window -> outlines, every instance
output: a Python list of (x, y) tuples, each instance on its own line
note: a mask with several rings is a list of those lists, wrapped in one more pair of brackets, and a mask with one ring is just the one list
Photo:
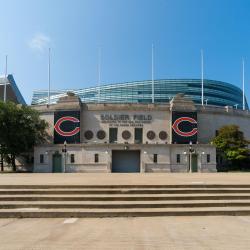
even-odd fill
[(177, 154), (176, 157), (176, 162), (179, 163), (180, 163), (180, 154)]
[(141, 128), (135, 128), (135, 143), (142, 143), (142, 139), (143, 129)]
[(109, 142), (112, 143), (118, 142), (117, 141), (117, 136), (118, 128), (109, 128)]
[(43, 164), (44, 162), (44, 155), (42, 154), (40, 154), (40, 163)]
[(75, 163), (75, 155), (74, 154), (70, 154), (70, 161), (71, 163)]
[(153, 157), (153, 162), (156, 163), (157, 163), (158, 159), (158, 155), (156, 154), (154, 154)]
[(99, 156), (100, 155), (96, 154), (95, 153), (94, 158), (95, 163), (98, 163), (99, 161)]
[(207, 154), (207, 163), (210, 163), (210, 154)]

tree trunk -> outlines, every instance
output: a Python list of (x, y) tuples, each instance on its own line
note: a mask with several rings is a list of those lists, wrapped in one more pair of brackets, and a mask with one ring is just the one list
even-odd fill
[(11, 155), (11, 161), (12, 167), (14, 172), (16, 172), (16, 166), (15, 159), (15, 155)]
[(3, 172), (4, 171), (3, 158), (3, 154), (1, 154), (1, 160), (0, 158), (1, 164), (1, 171)]

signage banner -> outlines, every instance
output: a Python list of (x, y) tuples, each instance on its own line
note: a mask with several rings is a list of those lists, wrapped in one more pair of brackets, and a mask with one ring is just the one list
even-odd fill
[(54, 113), (54, 144), (63, 144), (64, 142), (65, 141), (70, 144), (80, 143), (80, 111), (59, 111)]
[(193, 143), (197, 143), (197, 135), (198, 131), (197, 126), (197, 113), (195, 112), (172, 112), (172, 143), (183, 144), (187, 144), (191, 142)]

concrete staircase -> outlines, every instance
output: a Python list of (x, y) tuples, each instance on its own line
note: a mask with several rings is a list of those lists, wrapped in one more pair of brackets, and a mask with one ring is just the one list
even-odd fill
[(194, 185), (55, 185), (0, 185), (0, 218), (7, 218), (15, 217), (26, 218), (30, 218), (77, 217), (124, 217), (147, 216), (194, 216), (217, 215), (250, 215), (250, 185), (199, 185)]

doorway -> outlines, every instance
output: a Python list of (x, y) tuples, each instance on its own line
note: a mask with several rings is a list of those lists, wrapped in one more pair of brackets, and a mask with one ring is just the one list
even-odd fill
[(62, 172), (62, 155), (58, 153), (54, 153), (56, 154), (53, 154), (53, 159), (52, 172), (54, 173), (58, 173)]
[(191, 158), (192, 156), (191, 163), (192, 161), (191, 168), (191, 172), (198, 172), (198, 155), (196, 154), (192, 154)]
[(112, 172), (121, 173), (127, 173), (140, 172), (140, 151), (136, 150), (125, 151), (121, 150), (113, 150), (112, 153)]

